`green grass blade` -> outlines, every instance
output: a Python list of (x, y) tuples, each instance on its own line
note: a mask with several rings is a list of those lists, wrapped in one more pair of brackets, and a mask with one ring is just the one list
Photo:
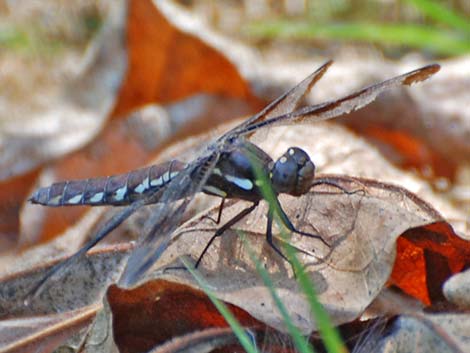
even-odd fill
[(214, 305), (224, 318), (230, 326), (234, 333), (237, 337), (240, 343), (247, 352), (252, 353), (258, 353), (258, 351), (252, 340), (238, 321), (223, 302), (217, 299), (215, 295), (209, 287), (201, 275), (194, 268), (192, 264), (183, 257), (180, 258), (182, 262), (186, 268), (191, 274), (195, 279), (199, 285), (208, 296)]
[[(295, 254), (295, 250), (289, 245), (288, 236), (285, 232), (281, 231), (284, 242), (283, 241), (284, 248), (287, 252), (288, 258), (292, 265), (298, 277), (298, 281), (309, 302), (312, 314), (316, 322), (321, 336), (328, 352), (333, 353), (339, 353), (348, 352), (341, 339), (340, 335), (333, 325), (328, 314), (318, 300), (316, 292), (313, 283), (305, 272)], [(264, 198), (270, 206), (274, 208), (275, 219), (281, 225), (280, 229), (284, 229), (278, 216), (280, 212), (276, 208), (280, 207), (276, 200), (277, 196), (274, 191), (270, 182), (264, 174), (260, 166), (252, 160), (252, 166), (257, 179), (257, 184), (260, 188)]]
[(295, 250), (287, 242), (284, 247), (297, 275), (297, 280), (308, 299), (313, 316), (318, 326), (318, 329), (328, 352), (347, 352), (347, 351), (338, 332), (333, 325), (327, 312), (318, 300), (317, 294), (313, 283), (304, 270), (303, 267), (295, 255)]
[(421, 13), (429, 18), (434, 20), (439, 23), (448, 25), (449, 27), (462, 30), (470, 33), (470, 19), (461, 16), (450, 8), (442, 4), (432, 0), (407, 0), (407, 2), (417, 8)]
[(248, 250), (251, 260), (255, 263), (258, 274), (259, 273), (270, 293), (270, 294), (274, 301), (276, 306), (280, 312), (289, 333), (293, 340), (297, 350), (302, 353), (313, 353), (314, 349), (313, 348), (302, 334), (298, 328), (294, 325), (292, 320), (284, 304), (278, 296), (273, 283), (268, 273), (261, 264), (250, 247), (249, 243), (245, 236), (241, 233), (241, 237)]
[(380, 45), (385, 45), (408, 46), (419, 49), (423, 49), (446, 55), (457, 55), (470, 52), (470, 41), (467, 33), (462, 33), (418, 25), (394, 24), (354, 23), (328, 24), (321, 24), (302, 22), (295, 22), (284, 20), (278, 21), (265, 21), (251, 24), (246, 26), (244, 30), (248, 35), (258, 37), (269, 38), (316, 39), (333, 40), (352, 40), (376, 43)]

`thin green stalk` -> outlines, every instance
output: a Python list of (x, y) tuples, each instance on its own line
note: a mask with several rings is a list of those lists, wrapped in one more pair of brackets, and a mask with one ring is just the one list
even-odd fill
[(417, 8), (422, 14), (429, 18), (434, 20), (439, 23), (448, 25), (449, 27), (462, 30), (470, 33), (470, 20), (453, 11), (450, 7), (432, 0), (405, 0), (410, 4)]
[(318, 326), (318, 329), (328, 352), (347, 352), (347, 351), (338, 332), (333, 325), (327, 312), (318, 300), (318, 297), (313, 283), (304, 270), (303, 267), (295, 255), (295, 250), (289, 243), (285, 243), (284, 248), (287, 252), (287, 255), (297, 275), (297, 279), (309, 301), (313, 316)]
[(470, 52), (470, 42), (468, 32), (460, 32), (441, 29), (422, 25), (398, 24), (352, 23), (330, 24), (322, 24), (302, 22), (282, 21), (265, 21), (251, 24), (245, 27), (245, 32), (251, 36), (267, 38), (285, 38), (298, 39), (353, 40), (371, 42), (381, 45), (385, 44), (390, 45), (408, 46), (416, 48), (434, 51), (440, 54), (449, 55), (453, 55), (462, 54)]
[(267, 271), (263, 267), (258, 259), (257, 259), (249, 245), (249, 243), (245, 236), (241, 233), (241, 237), (244, 243), (247, 247), (251, 260), (255, 263), (257, 271), (260, 274), (274, 301), (276, 306), (281, 314), (286, 325), (288, 331), (293, 340), (297, 350), (302, 353), (313, 353), (314, 351), (313, 347), (309, 343), (302, 334), (298, 328), (294, 325), (286, 307), (279, 297), (276, 291), (273, 283)]
[(283, 225), (279, 217), (278, 203), (276, 201), (277, 196), (274, 191), (270, 182), (262, 171), (261, 167), (253, 161), (252, 166), (255, 172), (256, 177), (264, 198), (270, 206), (274, 208), (274, 213), (276, 221), (280, 226), (282, 236), (285, 241), (283, 242), (284, 248), (297, 276), (298, 281), (309, 302), (311, 310), (316, 322), (327, 351), (332, 353), (347, 352), (347, 350), (341, 339), (339, 334), (333, 325), (326, 311), (317, 299), (317, 295), (313, 283), (305, 272), (301, 264), (296, 256), (295, 251), (289, 243), (287, 234), (285, 233)]
[(237, 337), (240, 343), (247, 352), (252, 353), (258, 353), (258, 350), (252, 339), (248, 335), (245, 330), (223, 302), (217, 299), (217, 298), (203, 278), (193, 266), (185, 257), (181, 257), (181, 261), (186, 268), (196, 280), (199, 285), (208, 296), (214, 305), (224, 318), (230, 326), (234, 333)]

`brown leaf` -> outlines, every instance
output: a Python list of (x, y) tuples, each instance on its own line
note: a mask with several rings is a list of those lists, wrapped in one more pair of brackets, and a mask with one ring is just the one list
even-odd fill
[(236, 350), (233, 346), (239, 344), (236, 336), (231, 328), (211, 328), (199, 331), (178, 337), (174, 337), (168, 342), (149, 351), (149, 353), (181, 352), (188, 352), (192, 350), (197, 351), (212, 351), (216, 349), (220, 352), (222, 349), (227, 350), (226, 346), (230, 346), (230, 352), (240, 351), (243, 352), (242, 347), (238, 346)]
[[(0, 179), (5, 179), (8, 184), (10, 176), (34, 173), (31, 171), (40, 169), (44, 164), (84, 145), (92, 138), (110, 110), (115, 96), (115, 83), (119, 81), (124, 68), (123, 61), (124, 52), (122, 42), (118, 37), (120, 24), (114, 11), (107, 22), (103, 26), (103, 30), (96, 43), (89, 49), (89, 55), (77, 66), (81, 66), (80, 73), (56, 89), (58, 93), (46, 101), (50, 103), (41, 110), (35, 111), (28, 116), (17, 119), (17, 124), (11, 127), (9, 133), (2, 137), (1, 144), (5, 143), (5, 148), (0, 162), (1, 168)], [(34, 231), (39, 234), (29, 235), (25, 239), (23, 235), (19, 242), (24, 246), (28, 245), (30, 240), (48, 240), (55, 234), (64, 230), (70, 223), (71, 219), (75, 220), (81, 214), (81, 210), (75, 210), (64, 216), (52, 213), (49, 219), (44, 219), (47, 229), (43, 235), (41, 225)], [(23, 184), (21, 190), (26, 193), (31, 191), (36, 180), (30, 177), (27, 184)], [(72, 163), (65, 166), (70, 174), (78, 171), (82, 166)], [(17, 221), (21, 214), (18, 212), (11, 218), (10, 223), (26, 223), (30, 220)], [(51, 174), (44, 173), (41, 177), (46, 182), (51, 179)]]
[(94, 322), (89, 328), (84, 339), (81, 342), (80, 352), (92, 352), (115, 353), (120, 353), (115, 343), (112, 327), (112, 314), (111, 309), (105, 298), (102, 299), (103, 305), (96, 315)]
[[(50, 85), (46, 85), (46, 90), (42, 92), (42, 86), (25, 88), (20, 95), (27, 106), (31, 104), (29, 96), (41, 95), (41, 104), (32, 106), (28, 109), (9, 112), (7, 116), (11, 121), (3, 127), (0, 139), (2, 150), (0, 158), (0, 179), (4, 180), (30, 171), (39, 167), (43, 164), (81, 147), (94, 137), (113, 105), (117, 87), (122, 77), (125, 65), (123, 41), (118, 37), (123, 26), (120, 8), (116, 6), (110, 13), (95, 42), (90, 45), (87, 55), (74, 57), (74, 61), (68, 62), (68, 66), (72, 66), (76, 69), (67, 75), (59, 72), (66, 66), (61, 62), (57, 71), (52, 66), (44, 70), (50, 81), (56, 81), (56, 76), (62, 77), (52, 90)], [(38, 72), (28, 72), (31, 68), (26, 66), (19, 75), (34, 76)], [(67, 56), (57, 56), (65, 61)]]
[(11, 179), (0, 182), (0, 208), (1, 212), (0, 219), (0, 254), (10, 251), (16, 246), (18, 241), (20, 228), (18, 217), (21, 207), (31, 190), (31, 186), (38, 176), (38, 170), (33, 170), (30, 172)]
[(470, 320), (467, 314), (444, 314), (440, 314), (412, 315), (399, 317), (393, 324), (390, 329), (390, 334), (383, 338), (379, 342), (374, 350), (376, 352), (389, 352), (388, 346), (396, 347), (401, 351), (414, 351), (418, 346), (421, 351), (441, 353), (442, 352), (468, 352), (468, 333), (470, 329)]
[[(385, 96), (359, 113), (353, 113), (351, 117), (343, 121), (358, 132), (381, 142), (379, 145), (385, 153), (401, 166), (415, 168), (422, 172), (423, 176), (428, 178), (445, 177), (452, 181), (459, 166), (469, 161), (470, 147), (468, 136), (470, 129), (470, 115), (467, 109), (463, 109), (466, 105), (466, 93), (464, 88), (470, 84), (468, 76), (461, 73), (468, 72), (469, 58), (464, 57), (442, 63), (442, 71), (434, 77), (432, 81), (415, 87), (411, 90), (397, 92)], [(358, 67), (352, 69), (357, 71)]]
[[(327, 247), (317, 239), (293, 235), (291, 241), (294, 246), (309, 253), (298, 252), (298, 256), (313, 281), (321, 301), (336, 323), (348, 322), (358, 317), (386, 284), (392, 272), (395, 260), (396, 239), (406, 231), (441, 221), (441, 216), (426, 203), (403, 188), (367, 179), (335, 176), (328, 176), (327, 180), (331, 181), (354, 194), (346, 194), (332, 187), (322, 191), (320, 185), (307, 195), (300, 197), (281, 196), (281, 204), (296, 227), (303, 231), (319, 235), (332, 246)], [(203, 273), (220, 298), (239, 306), (269, 325), (282, 329), (282, 321), (278, 314), (267, 312), (263, 308), (275, 305), (263, 285), (248, 254), (250, 247), (271, 274), (281, 297), (294, 317), (294, 322), (306, 332), (313, 330), (315, 326), (310, 314), (309, 306), (298, 289), (290, 265), (271, 249), (265, 241), (265, 216), (267, 211), (263, 204), (256, 212), (237, 224), (236, 230), (227, 231), (221, 238), (216, 240), (202, 260)], [(216, 220), (218, 208), (214, 208), (192, 220), (182, 227), (159, 263), (160, 269), (175, 265), (179, 256), (188, 254), (197, 259), (217, 227), (209, 217)], [(185, 272), (176, 270), (159, 273), (159, 277), (194, 285), (193, 279)], [(243, 208), (240, 201), (224, 208), (221, 224), (225, 223)], [(237, 230), (248, 234), (248, 246), (237, 235)]]
[[(47, 257), (40, 248), (31, 251), (26, 255), (30, 258), (40, 257), (35, 260), (40, 262), (25, 271), (11, 274), (0, 278), (0, 318), (4, 319), (28, 315), (42, 315), (73, 310), (100, 302), (109, 284), (115, 282), (119, 277), (127, 257), (132, 247), (128, 245), (120, 245), (92, 251), (89, 255), (79, 258), (67, 271), (49, 278), (43, 286), (41, 291), (35, 294), (34, 290), (43, 279), (48, 270), (62, 258), (53, 262), (47, 262)], [(22, 261), (20, 257), (15, 261)]]
[(2, 321), (0, 332), (0, 351), (3, 353), (39, 353), (54, 352), (60, 344), (72, 335), (78, 332), (82, 329), (90, 325), (100, 306), (95, 304), (72, 311), (39, 316), (18, 318)]
[[(110, 116), (127, 118), (111, 120), (89, 145), (56, 162), (46, 171), (49, 176), (48, 183), (54, 180), (67, 180), (111, 175), (125, 172), (147, 164), (154, 157), (158, 148), (174, 134), (197, 133), (213, 126), (215, 120), (220, 119), (223, 108), (223, 119), (229, 119), (244, 113), (251, 112), (259, 107), (259, 101), (252, 96), (248, 86), (236, 69), (223, 55), (192, 35), (182, 32), (168, 22), (151, 1), (130, 1), (127, 28), (129, 66), (113, 111)], [(36, 227), (33, 234), (27, 234), (22, 241), (23, 245), (35, 244), (49, 241), (65, 231), (70, 226), (84, 216), (87, 208), (70, 208), (66, 210), (48, 210), (43, 212), (42, 225)], [(129, 117), (125, 115), (145, 104), (157, 102), (162, 103), (177, 100), (199, 92), (205, 92), (224, 95), (233, 98), (220, 100), (207, 98), (202, 98), (186, 107), (181, 103), (182, 107), (168, 106), (166, 113), (161, 109), (149, 112), (149, 108), (137, 112)], [(149, 135), (153, 130), (155, 134), (149, 144)], [(185, 113), (181, 115), (181, 109), (188, 109)]]
[(176, 28), (164, 17), (153, 2), (149, 0), (129, 1), (127, 25), (128, 69), (112, 114), (113, 117), (125, 115), (137, 107), (154, 102), (166, 102), (178, 100), (192, 94), (201, 92), (225, 95), (244, 99), (252, 98), (249, 88), (235, 68), (223, 55), (200, 40), (196, 36), (182, 32)]
[(457, 236), (449, 225), (444, 222), (437, 222), (420, 228), (407, 230), (398, 240), (397, 245), (398, 254), (395, 267), (391, 277), (391, 283), (398, 286), (405, 292), (419, 299), (424, 303), (428, 305), (445, 300), (442, 290), (443, 283), (452, 275), (461, 271), (470, 265), (470, 255), (469, 242)]
[[(113, 329), (116, 342), (121, 352), (139, 352), (146, 351), (173, 338), (208, 328), (229, 326), (225, 320), (205, 294), (199, 290), (194, 289), (188, 286), (168, 281), (157, 280), (148, 282), (141, 286), (131, 290), (125, 290), (115, 286), (110, 287), (107, 294), (107, 298), (113, 313)], [(264, 326), (243, 310), (229, 304), (229, 308), (243, 326)]]
[[(453, 181), (457, 168), (456, 164), (441, 154), (425, 141), (405, 130), (395, 130), (391, 127), (377, 125), (377, 123), (371, 123), (360, 131), (371, 140), (380, 142), (379, 147), (381, 147), (384, 154), (396, 164), (403, 168), (408, 169), (414, 168), (422, 173), (424, 177), (430, 178), (443, 177)], [(434, 172), (429, 176), (429, 167)], [(427, 176), (424, 172), (428, 172)]]

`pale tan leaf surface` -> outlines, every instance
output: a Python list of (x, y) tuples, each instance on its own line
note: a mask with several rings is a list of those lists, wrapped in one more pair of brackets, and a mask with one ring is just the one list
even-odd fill
[[(3, 254), (0, 258), (0, 275), (5, 275), (29, 269), (39, 265), (44, 262), (51, 261), (58, 257), (72, 254), (77, 251), (87, 238), (90, 231), (95, 227), (100, 216), (106, 209), (99, 209), (95, 208), (88, 211), (82, 219), (73, 226), (68, 227), (61, 237), (57, 238), (52, 241), (29, 248), (25, 249), (17, 247)], [(36, 208), (29, 204), (22, 209), (21, 214), (22, 226), (25, 232), (23, 240), (27, 243), (35, 239), (26, 237), (33, 235), (38, 228), (40, 228), (43, 221), (44, 211), (47, 212), (46, 208)]]
[(1, 321), (0, 326), (0, 352), (5, 353), (38, 353), (53, 352), (61, 344), (70, 337), (90, 325), (100, 306), (98, 303), (90, 306), (84, 306), (77, 310), (44, 315), (16, 318)]
[[(35, 106), (29, 110), (22, 107), (11, 107), (7, 114), (3, 113), (1, 117), (4, 123), (0, 132), (0, 146), (3, 152), (0, 158), (0, 181), (27, 172), (43, 163), (82, 146), (93, 138), (113, 106), (115, 98), (115, 91), (124, 73), (125, 65), (125, 52), (123, 43), (118, 34), (122, 32), (125, 10), (123, 6), (111, 6), (106, 21), (95, 43), (91, 45), (86, 53), (76, 57), (68, 64), (75, 69), (74, 73), (69, 72), (68, 80), (63, 79), (59, 86), (46, 92), (42, 98), (42, 107)], [(41, 93), (38, 87), (36, 94)], [(29, 91), (22, 94), (29, 95)]]
[[(331, 251), (318, 240), (300, 236), (292, 236), (291, 244), (313, 254), (310, 256), (299, 252), (299, 257), (313, 281), (319, 294), (319, 298), (331, 315), (336, 324), (353, 320), (361, 314), (383, 287), (391, 274), (395, 258), (395, 239), (408, 229), (439, 221), (441, 217), (426, 204), (400, 188), (367, 180), (337, 177), (335, 181), (348, 191), (364, 190), (351, 196), (334, 190), (314, 191), (301, 198), (281, 197), (281, 203), (298, 229), (319, 234), (331, 245)], [(201, 269), (212, 286), (221, 298), (243, 308), (259, 319), (277, 328), (282, 328), (282, 320), (278, 314), (267, 309), (272, 307), (271, 299), (249, 257), (247, 248), (233, 230), (222, 237), (203, 259)], [(298, 288), (289, 264), (272, 251), (265, 241), (265, 220), (266, 208), (260, 207), (255, 215), (237, 225), (238, 230), (246, 232), (250, 246), (271, 274), (279, 293), (288, 307), (296, 323), (307, 333), (315, 329), (308, 305)], [(196, 218), (183, 227), (179, 237), (164, 255), (161, 266), (167, 267), (177, 255), (188, 253), (197, 258), (214, 231), (213, 221), (206, 218)], [(224, 209), (222, 224), (239, 212), (242, 206), (238, 203)], [(191, 278), (186, 272), (174, 270), (161, 275), (165, 278), (170, 275), (189, 283)], [(216, 219), (216, 209), (206, 215)], [(189, 230), (194, 229), (212, 229), (206, 232)]]
[[(344, 322), (358, 316), (388, 281), (394, 262), (396, 238), (408, 229), (435, 222), (443, 219), (434, 209), (405, 190), (376, 182), (337, 178), (352, 190), (366, 190), (352, 195), (338, 194), (339, 190), (330, 190), (333, 194), (312, 194), (303, 198), (281, 197), (281, 203), (301, 230), (322, 233), (329, 242), (339, 241), (324, 264), (312, 265), (308, 268), (321, 293), (321, 298), (338, 322)], [(411, 175), (394, 168), (368, 145), (343, 129), (331, 124), (317, 124), (309, 127), (293, 127), (270, 129), (270, 138), (261, 144), (274, 158), (283, 153), (288, 146), (297, 145), (308, 150), (320, 171), (340, 172), (345, 174), (381, 178), (403, 185), (429, 200), (448, 216), (459, 219), (462, 215), (442, 199), (432, 193), (428, 186)], [(202, 263), (209, 280), (219, 291), (221, 298), (237, 304), (273, 325), (282, 326), (277, 313), (267, 312), (266, 308), (272, 307), (269, 297), (251, 263), (246, 246), (238, 239), (236, 233), (232, 231), (224, 235), (209, 251)], [(297, 314), (298, 322), (307, 332), (313, 328), (308, 313), (308, 307), (299, 294), (289, 265), (273, 252), (265, 242), (266, 209), (260, 207), (245, 221), (235, 228), (245, 230), (253, 247), (276, 279), (276, 283), (293, 312)], [(157, 267), (164, 268), (183, 254), (190, 254), (196, 259), (217, 227), (214, 223), (206, 218), (197, 217), (183, 227), (191, 232), (181, 234), (163, 257)], [(329, 251), (321, 242), (311, 239), (294, 237), (298, 246), (307, 251), (313, 251), (317, 257), (323, 257)], [(224, 209), (222, 224), (242, 208), (241, 202), (236, 202)], [(176, 276), (177, 281), (192, 281), (183, 273), (172, 271), (164, 276)], [(305, 263), (319, 260), (300, 253)], [(216, 218), (217, 210), (215, 206), (210, 212), (202, 214)], [(202, 232), (191, 228), (207, 230)]]
[(59, 276), (50, 278), (41, 292), (37, 295), (33, 295), (32, 291), (38, 284), (53, 263), (44, 262), (26, 271), (13, 274), (0, 278), (0, 318), (9, 318), (27, 315), (41, 315), (72, 310), (100, 302), (108, 286), (119, 278), (123, 266), (131, 248), (129, 245), (121, 245), (93, 251), (88, 256), (83, 257), (64, 273)]
[(382, 339), (375, 352), (406, 352), (415, 351), (443, 353), (448, 352), (468, 352), (469, 345), (468, 340), (468, 332), (470, 332), (470, 319), (467, 314), (428, 314), (416, 316), (402, 316), (398, 318), (390, 329), (391, 333)]
[(89, 353), (116, 353), (120, 352), (114, 340), (113, 329), (113, 319), (110, 307), (106, 297), (104, 297), (102, 306), (96, 315), (93, 323), (90, 327), (81, 345), (83, 347), (82, 351)]
[[(447, 199), (434, 190), (430, 184), (413, 173), (398, 168), (384, 157), (377, 149), (363, 138), (333, 123), (326, 122), (310, 125), (275, 128), (269, 130), (269, 137), (258, 144), (274, 158), (276, 158), (286, 151), (289, 146), (297, 146), (303, 148), (310, 156), (317, 168), (317, 173), (330, 173), (361, 177), (370, 178), (399, 185), (412, 192), (430, 204), (449, 221), (456, 230), (466, 239), (470, 239), (466, 222), (466, 215), (464, 211), (456, 207)], [(346, 115), (343, 120), (349, 120)]]
[(470, 307), (470, 272), (467, 268), (467, 270), (457, 274), (448, 279), (444, 285), (443, 290), (445, 297), (452, 303), (458, 306), (459, 308), (468, 310)]

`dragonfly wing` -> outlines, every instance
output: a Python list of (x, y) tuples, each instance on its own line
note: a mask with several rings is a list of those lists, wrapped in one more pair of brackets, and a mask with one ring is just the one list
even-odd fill
[(334, 61), (329, 60), (314, 72), (290, 90), (273, 101), (257, 114), (244, 121), (244, 122), (225, 134), (222, 138), (226, 137), (228, 135), (235, 134), (239, 131), (244, 131), (248, 126), (262, 122), (274, 117), (289, 113), (296, 109), (304, 97), (321, 78)]
[(426, 80), (435, 73), (439, 71), (440, 67), (438, 64), (433, 64), (418, 69), (362, 89), (342, 98), (320, 104), (305, 107), (296, 111), (289, 113), (267, 120), (246, 126), (245, 131), (239, 131), (239, 135), (247, 135), (261, 128), (298, 123), (313, 122), (330, 119), (359, 109), (374, 101), (379, 94), (389, 89), (403, 85), (409, 85)]
[(105, 224), (92, 239), (91, 239), (85, 244), (75, 253), (67, 259), (58, 263), (49, 269), (46, 273), (34, 286), (29, 292), (24, 302), (27, 303), (42, 292), (50, 279), (60, 276), (99, 242), (103, 239), (113, 230), (117, 227), (141, 207), (145, 205), (145, 200), (141, 199), (120, 211), (109, 220)]
[[(171, 239), (173, 233), (179, 225), (181, 219), (188, 205), (192, 200), (195, 194), (202, 189), (218, 159), (217, 153), (203, 159), (199, 159), (189, 164), (187, 168), (176, 176), (168, 185), (159, 198), (159, 202), (155, 207), (153, 214), (146, 222), (144, 228), (145, 236), (141, 237), (136, 247), (130, 256), (120, 280), (120, 285), (127, 287), (131, 287), (137, 283), (146, 272), (160, 257), (167, 247)], [(182, 200), (178, 202), (174, 202), (174, 200)]]

